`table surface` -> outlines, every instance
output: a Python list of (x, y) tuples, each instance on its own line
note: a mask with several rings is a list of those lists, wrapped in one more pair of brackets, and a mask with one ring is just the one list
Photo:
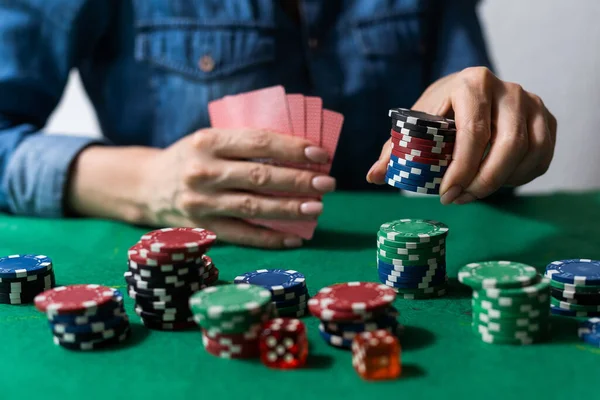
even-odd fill
[[(0, 305), (0, 398), (5, 399), (24, 399), (42, 395), (47, 399), (148, 399), (233, 398), (302, 400), (328, 398), (363, 399), (367, 396), (390, 396), (406, 398), (471, 398), (477, 395), (493, 398), (519, 398), (575, 398), (593, 393), (589, 385), (597, 378), (600, 350), (580, 343), (576, 334), (577, 321), (567, 318), (553, 318), (553, 341), (539, 345), (518, 347), (485, 344), (473, 335), (471, 328), (470, 290), (456, 282), (457, 268), (469, 262), (484, 260), (512, 260), (533, 264), (541, 270), (552, 260), (570, 258), (600, 258), (598, 242), (600, 194), (594, 193), (513, 198), (500, 203), (442, 207), (436, 197), (407, 198), (396, 195), (336, 193), (325, 197), (325, 211), (314, 239), (302, 249), (289, 251), (267, 251), (220, 244), (209, 252), (227, 282), (240, 273), (261, 268), (285, 268), (304, 272), (311, 294), (326, 285), (349, 281), (376, 281), (375, 235), (380, 223), (401, 218), (424, 218), (444, 221), (450, 228), (447, 251), (450, 292), (447, 297), (433, 300), (396, 300), (401, 322), (407, 327), (402, 340), (403, 377), (394, 381), (372, 383), (362, 381), (351, 368), (351, 353), (328, 346), (319, 338), (316, 318), (305, 318), (311, 347), (307, 368), (284, 372), (268, 369), (257, 361), (223, 360), (204, 352), (199, 331), (163, 332), (145, 330), (133, 312), (131, 299), (126, 298), (126, 307), (132, 318), (134, 336), (128, 344), (115, 349), (93, 352), (71, 352), (53, 345), (45, 317), (31, 306)], [(97, 283), (124, 289), (127, 248), (146, 230), (115, 222), (96, 220), (42, 220), (0, 215), (0, 254), (35, 253), (52, 256), (58, 284)]]

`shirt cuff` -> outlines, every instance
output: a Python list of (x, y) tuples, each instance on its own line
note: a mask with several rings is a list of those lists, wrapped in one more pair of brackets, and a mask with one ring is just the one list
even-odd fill
[(2, 183), (7, 197), (9, 210), (14, 214), (44, 217), (61, 217), (65, 215), (64, 200), (71, 164), (81, 151), (92, 144), (105, 144), (102, 140), (88, 137), (44, 134), (35, 134), (23, 140), (13, 153), (6, 167), (4, 178)]

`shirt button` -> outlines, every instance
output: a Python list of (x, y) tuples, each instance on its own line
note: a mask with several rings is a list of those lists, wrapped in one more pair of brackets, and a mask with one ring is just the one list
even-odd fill
[(204, 72), (210, 72), (214, 70), (215, 66), (215, 62), (213, 58), (209, 55), (205, 55), (200, 58), (200, 59), (198, 63), (199, 68)]
[(310, 49), (316, 49), (318, 47), (319, 43), (317, 39), (313, 38), (312, 38), (308, 40), (308, 45)]

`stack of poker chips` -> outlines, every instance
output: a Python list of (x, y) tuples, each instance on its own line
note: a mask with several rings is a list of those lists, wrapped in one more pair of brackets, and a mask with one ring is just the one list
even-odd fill
[(591, 318), (581, 322), (578, 331), (578, 335), (581, 340), (586, 343), (596, 347), (600, 347), (600, 318)]
[(219, 272), (205, 252), (212, 246), (216, 239), (215, 233), (199, 228), (167, 228), (150, 232), (142, 236), (140, 241), (130, 248), (128, 255), (128, 271), (124, 274), (128, 287), (128, 295), (135, 300), (135, 311), (147, 328), (161, 330), (180, 330), (190, 328), (195, 326), (188, 303), (190, 296), (203, 288), (214, 284), (218, 279)]
[(128, 339), (131, 333), (129, 321), (123, 306), (123, 295), (117, 290), (104, 286), (88, 284), (57, 287), (44, 292), (35, 297), (35, 307), (47, 315), (55, 344), (71, 350), (92, 350), (104, 348), (121, 343)]
[(292, 317), (296, 318), (303, 317), (307, 312), (307, 304), (309, 295), (304, 275), (294, 270), (272, 269), (262, 269), (257, 271), (248, 272), (238, 276), (234, 280), (234, 284), (249, 284), (261, 286), (271, 292), (271, 300), (277, 312), (277, 315), (281, 317)]
[(43, 255), (12, 255), (0, 258), (0, 304), (25, 304), (33, 302), (35, 296), (44, 291), (53, 288), (55, 284), (55, 279), (52, 260), (48, 257)]
[(391, 155), (386, 175), (386, 182), (391, 186), (408, 191), (426, 194), (438, 194), (442, 178), (451, 162), (456, 134), (456, 127), (453, 120), (416, 111), (401, 108), (389, 109), (389, 115), (392, 119), (391, 142)]
[(394, 290), (387, 286), (371, 282), (350, 282), (326, 287), (320, 290), (308, 303), (310, 313), (322, 321), (319, 326), (319, 332), (322, 338), (329, 344), (335, 347), (346, 349), (351, 349), (353, 339), (361, 332), (384, 329), (396, 335), (400, 333), (402, 328), (397, 320), (398, 312), (391, 306), (396, 297)]
[(461, 268), (458, 275), (458, 281), (473, 288), (472, 308), (472, 327), (475, 334), (487, 343), (521, 345), (526, 345), (540, 342), (548, 338), (549, 329), (550, 280), (539, 275), (534, 267), (524, 264), (507, 261), (486, 261), (488, 262), (472, 263)]
[(446, 251), (446, 240), (448, 233), (448, 227), (440, 222), (430, 220), (414, 219), (403, 219), (382, 224), (377, 235), (377, 267), (379, 280), (396, 291), (402, 299), (425, 299), (439, 297), (445, 295), (447, 286), (446, 263), (445, 255)]
[(202, 329), (202, 338), (205, 349), (208, 353), (223, 358), (258, 358), (260, 353), (259, 348), (259, 340), (263, 324), (273, 317), (274, 311), (270, 292), (262, 287), (248, 284), (237, 284), (208, 287), (192, 295), (188, 302), (194, 316), (194, 320)]
[(552, 262), (546, 267), (545, 276), (552, 280), (550, 282), (551, 290), (551, 300), (550, 309), (552, 314), (577, 317), (600, 317), (600, 261), (585, 259), (571, 259)]

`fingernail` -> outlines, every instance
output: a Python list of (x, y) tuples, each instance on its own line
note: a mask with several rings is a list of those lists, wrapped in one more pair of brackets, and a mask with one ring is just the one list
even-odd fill
[(455, 201), (454, 199), (454, 204), (461, 205), (469, 203), (474, 201), (475, 199), (476, 201), (476, 197), (469, 193), (463, 193), (463, 194), (459, 196)]
[(300, 210), (302, 214), (307, 215), (317, 216), (321, 214), (323, 210), (323, 205), (321, 202), (311, 201), (307, 201), (309, 202), (302, 203), (300, 206)]
[(329, 160), (329, 154), (323, 149), (319, 147), (313, 146), (308, 146), (310, 147), (306, 147), (304, 152), (306, 157), (310, 160), (317, 163), (327, 163)]
[(313, 178), (311, 183), (312, 183), (313, 188), (321, 192), (325, 193), (334, 191), (336, 186), (336, 182), (335, 178), (328, 176), (322, 175), (324, 176), (318, 176)]
[(462, 187), (458, 185), (454, 185), (456, 186), (453, 186), (449, 189), (441, 196), (440, 201), (443, 205), (447, 205), (450, 204), (461, 195), (462, 191)]
[(289, 237), (284, 239), (283, 243), (286, 248), (294, 248), (301, 247), (303, 243), (302, 239), (298, 237)]

